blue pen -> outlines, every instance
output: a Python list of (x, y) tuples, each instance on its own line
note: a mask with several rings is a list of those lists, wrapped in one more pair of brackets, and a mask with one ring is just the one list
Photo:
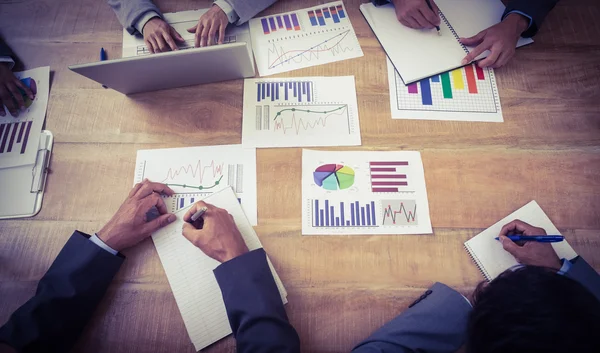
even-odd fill
[[(100, 61), (106, 61), (107, 59), (107, 57), (105, 49), (102, 47), (100, 51)], [(103, 88), (107, 89), (108, 87), (106, 85), (102, 85)]]
[[(521, 241), (533, 241), (543, 243), (548, 243), (561, 242), (564, 240), (564, 236), (556, 235), (542, 235), (534, 236), (514, 235), (513, 235), (506, 236), (514, 242)], [(499, 236), (494, 239), (499, 240)]]

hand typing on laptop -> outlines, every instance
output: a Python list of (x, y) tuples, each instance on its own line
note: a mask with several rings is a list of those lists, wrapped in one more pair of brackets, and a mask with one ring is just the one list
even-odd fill
[[(216, 44), (223, 44), (225, 37), (225, 31), (229, 22), (228, 18), (224, 11), (218, 6), (212, 6), (208, 11), (201, 16), (196, 26), (188, 29), (187, 31), (191, 33), (195, 33), (195, 47), (201, 47), (210, 46)], [(218, 40), (217, 37), (217, 32), (218, 34)]]
[(178, 46), (176, 42), (184, 43), (184, 40), (180, 34), (171, 26), (165, 22), (161, 17), (154, 17), (145, 24), (142, 31), (143, 31), (144, 40), (150, 53), (156, 53), (165, 52), (173, 50), (178, 50)]

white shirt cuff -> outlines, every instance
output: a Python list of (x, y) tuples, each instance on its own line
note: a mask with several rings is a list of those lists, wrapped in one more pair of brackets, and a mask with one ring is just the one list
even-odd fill
[(224, 0), (217, 0), (213, 3), (221, 8), (228, 18), (229, 23), (234, 23), (238, 21), (239, 17), (232, 6), (226, 1)]
[(468, 298), (461, 294), (464, 299), (466, 300), (470, 307), (471, 306), (472, 308), (472, 305)]
[(570, 269), (572, 265), (570, 261), (566, 259), (562, 259), (563, 264), (562, 265), (558, 272), (558, 274), (563, 275), (565, 275)]
[(97, 235), (98, 234), (95, 234), (89, 238), (89, 240), (104, 250), (112, 254), (113, 255), (117, 255), (118, 251), (113, 249), (101, 240)]
[(141, 17), (138, 20), (134, 25), (135, 29), (142, 34), (143, 34), (143, 28), (147, 22), (151, 19), (155, 17), (159, 17), (160, 19), (160, 15), (154, 11), (149, 11)]
[(0, 63), (9, 63), (9, 66), (8, 64), (10, 71), (14, 67), (15, 63), (13, 59), (9, 56), (0, 56)]

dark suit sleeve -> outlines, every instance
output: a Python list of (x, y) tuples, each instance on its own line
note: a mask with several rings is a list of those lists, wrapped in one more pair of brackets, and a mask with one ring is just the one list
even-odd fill
[(125, 258), (109, 253), (90, 241), (89, 236), (76, 231), (67, 242), (47, 272), (39, 282), (35, 296), (14, 312), (6, 324), (0, 328), (0, 342), (4, 342), (20, 352), (68, 352), (72, 347), (96, 308)]
[(280, 294), (276, 285), (267, 261), (266, 255), (263, 249), (257, 249), (220, 265), (214, 271), (218, 283), (221, 289), (228, 317), (237, 345), (237, 352), (300, 352), (299, 338), (294, 328), (289, 323)]
[(354, 348), (353, 353), (385, 353), (389, 352), (406, 353), (412, 352), (447, 353), (455, 353), (465, 342), (468, 317), (472, 309), (471, 306), (461, 294), (441, 283), (437, 283), (411, 304), (407, 310), (386, 324)]
[(532, 18), (531, 26), (526, 31), (522, 33), (522, 37), (531, 37), (535, 35), (539, 29), (546, 16), (554, 7), (557, 4), (558, 0), (510, 0), (502, 17), (503, 20), (510, 12), (517, 11), (526, 14)]
[(588, 289), (599, 301), (600, 299), (600, 275), (582, 258), (578, 256), (578, 257), (571, 261), (572, 264), (570, 269), (565, 275), (570, 278), (578, 282)]

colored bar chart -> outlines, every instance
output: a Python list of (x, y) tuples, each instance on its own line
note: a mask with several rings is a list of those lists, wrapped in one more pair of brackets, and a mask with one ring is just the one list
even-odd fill
[(377, 221), (375, 211), (375, 202), (371, 201), (364, 204), (359, 201), (341, 201), (319, 200), (315, 199), (313, 202), (313, 227), (377, 227)]
[(13, 152), (14, 147), (14, 153), (18, 153), (22, 154), (25, 153), (29, 136), (33, 122), (31, 121), (22, 121), (24, 122), (4, 123), (0, 124), (0, 154), (9, 153)]
[(372, 192), (395, 192), (406, 191), (406, 187), (408, 186), (408, 178), (406, 173), (408, 169), (409, 163), (406, 161), (374, 161), (369, 163), (369, 167), (371, 179)]
[(342, 19), (347, 18), (344, 9), (341, 5), (314, 10), (309, 10), (308, 13), (309, 19), (312, 26), (327, 26), (329, 20), (329, 24), (334, 23), (340, 23)]
[(276, 32), (284, 29), (288, 31), (300, 31), (301, 27), (296, 13), (287, 14), (274, 16), (270, 17), (262, 18), (261, 21), (262, 28), (265, 35)]
[(287, 81), (285, 82), (257, 82), (257, 102), (266, 101), (270, 101), (272, 102), (279, 101), (314, 102), (314, 89), (312, 81)]

